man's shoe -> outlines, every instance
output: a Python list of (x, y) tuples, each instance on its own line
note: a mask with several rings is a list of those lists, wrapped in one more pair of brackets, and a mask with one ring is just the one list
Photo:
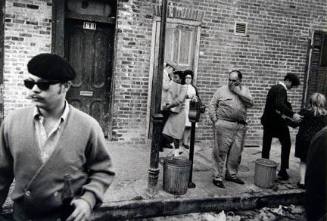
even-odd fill
[(239, 178), (238, 177), (234, 177), (226, 176), (225, 179), (226, 181), (230, 181), (235, 183), (242, 184), (242, 185), (246, 183), (245, 182)]
[(279, 179), (284, 180), (288, 180), (289, 178), (289, 176), (287, 172), (285, 171), (287, 170), (280, 170), (278, 173)]
[(221, 188), (225, 188), (224, 183), (223, 185), (223, 181), (217, 180), (213, 180), (213, 184), (218, 187)]
[(305, 184), (303, 184), (299, 182), (297, 184), (298, 188), (303, 189), (305, 189)]

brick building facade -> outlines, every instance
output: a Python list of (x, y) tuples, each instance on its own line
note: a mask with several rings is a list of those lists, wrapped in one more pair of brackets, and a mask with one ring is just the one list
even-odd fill
[[(227, 83), (227, 73), (233, 69), (240, 69), (244, 75), (244, 83), (249, 86), (254, 98), (255, 104), (249, 111), (247, 145), (257, 145), (261, 143), (262, 130), (260, 120), (264, 105), (267, 91), (271, 85), (282, 79), (287, 72), (292, 72), (300, 76), (301, 86), (289, 94), (295, 110), (300, 108), (306, 91), (325, 90), (323, 86), (317, 88), (317, 82), (325, 81), (325, 71), (319, 71), (319, 77), (308, 74), (314, 57), (309, 47), (315, 33), (322, 33), (323, 37), (318, 39), (320, 43), (317, 47), (320, 51), (318, 69), (327, 46), (327, 41), (324, 34), (327, 30), (327, 2), (323, 0), (278, 0), (274, 1), (264, 0), (222, 0), (170, 0), (167, 24), (174, 34), (178, 31), (181, 40), (177, 44), (183, 44), (185, 39), (192, 43), (189, 50), (190, 59), (181, 64), (196, 71), (196, 84), (203, 102), (207, 104), (217, 87)], [(114, 141), (147, 142), (150, 121), (152, 82), (156, 73), (156, 64), (158, 43), (157, 36), (160, 21), (159, 0), (118, 0), (114, 8), (115, 23), (112, 61), (111, 88), (108, 128), (108, 137)], [(4, 53), (3, 59), (0, 63), (2, 67), (3, 109), (5, 116), (10, 110), (29, 105), (29, 101), (25, 99), (26, 93), (21, 81), (27, 76), (26, 63), (34, 55), (41, 52), (57, 52), (56, 47), (60, 34), (58, 23), (66, 19), (54, 16), (58, 11), (57, 4), (64, 1), (39, 0), (4, 0), (3, 5), (3, 22), (4, 29), (0, 31), (0, 38), (3, 42), (0, 48)], [(208, 117), (203, 115), (197, 129), (197, 138), (204, 140), (212, 140), (212, 131)], [(54, 31), (55, 24), (57, 32)]]

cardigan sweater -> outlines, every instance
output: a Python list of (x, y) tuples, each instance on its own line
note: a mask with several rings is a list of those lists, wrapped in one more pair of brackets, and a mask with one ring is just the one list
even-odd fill
[(64, 175), (69, 174), (72, 178), (72, 188), (75, 196), (86, 200), (93, 208), (95, 204), (101, 203), (103, 198), (104, 193), (112, 182), (114, 175), (112, 168), (112, 161), (106, 148), (106, 144), (101, 127), (95, 119), (70, 105), (70, 109), (67, 119), (64, 123), (62, 133), (56, 145), (55, 149), (47, 161), (43, 163), (40, 155), (40, 151), (37, 145), (33, 120), (33, 108), (26, 108), (17, 110), (10, 113), (1, 126), (0, 137), (0, 205), (4, 204), (10, 185), (15, 177), (15, 187), (12, 194), (13, 201), (19, 203), (27, 211), (31, 214), (40, 214), (40, 206), (44, 214), (50, 213), (59, 209), (62, 204), (61, 197), (61, 193), (64, 182)]

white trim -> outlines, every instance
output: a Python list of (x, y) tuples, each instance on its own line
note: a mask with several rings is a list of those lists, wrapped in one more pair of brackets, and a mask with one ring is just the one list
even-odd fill
[[(153, 74), (154, 64), (154, 60), (155, 54), (154, 56), (155, 50), (155, 45), (157, 29), (157, 21), (154, 21), (152, 27), (151, 49), (150, 58), (150, 65), (149, 74), (148, 89), (147, 104), (146, 123), (146, 137), (148, 137), (149, 132), (151, 109), (151, 102), (152, 88)], [(159, 24), (160, 26), (160, 23)]]
[(201, 26), (198, 26), (196, 29), (197, 34), (196, 41), (196, 45), (194, 51), (194, 61), (193, 68), (194, 74), (193, 78), (193, 82), (196, 86), (197, 78), (198, 64), (199, 60), (200, 46), (200, 38), (201, 30)]
[[(248, 24), (247, 22), (239, 21), (235, 21), (234, 26), (234, 35), (243, 36), (247, 36), (248, 30)], [(238, 33), (236, 32), (236, 28), (237, 24), (244, 24), (245, 26), (245, 33)]]

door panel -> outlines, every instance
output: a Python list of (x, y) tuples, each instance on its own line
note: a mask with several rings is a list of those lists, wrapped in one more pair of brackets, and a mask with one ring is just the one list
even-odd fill
[(67, 95), (67, 99), (72, 105), (89, 114), (98, 120), (104, 131), (105, 135), (108, 133), (110, 96), (112, 69), (112, 56), (114, 37), (114, 29), (112, 25), (108, 24), (96, 23), (96, 29), (83, 29), (83, 21), (77, 20), (68, 20), (67, 22), (65, 40), (66, 58), (74, 68), (76, 70), (77, 76), (73, 83), (73, 84)]

